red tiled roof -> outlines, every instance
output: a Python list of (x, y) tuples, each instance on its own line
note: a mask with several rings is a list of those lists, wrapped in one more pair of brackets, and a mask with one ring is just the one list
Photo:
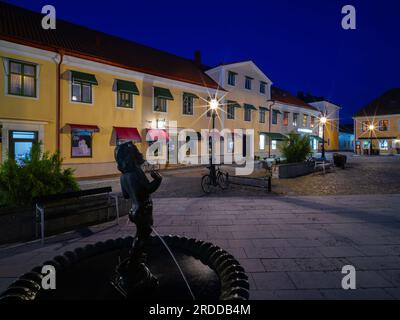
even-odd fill
[(280, 102), (291, 105), (298, 106), (315, 111), (319, 111), (318, 109), (308, 104), (299, 98), (295, 96), (294, 96), (289, 92), (274, 86), (274, 87), (271, 88), (271, 99)]
[(57, 19), (56, 30), (45, 30), (40, 26), (43, 15), (15, 6), (0, 2), (0, 39), (52, 51), (62, 50), (69, 55), (99, 62), (153, 75), (215, 89), (219, 87), (217, 83), (204, 72), (194, 61), (130, 41)]

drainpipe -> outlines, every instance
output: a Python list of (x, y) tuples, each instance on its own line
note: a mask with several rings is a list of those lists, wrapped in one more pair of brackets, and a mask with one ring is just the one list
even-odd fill
[(60, 129), (61, 117), (61, 66), (63, 62), (64, 57), (64, 53), (62, 50), (58, 50), (58, 53), (60, 57), (60, 59), (57, 65), (56, 80), (57, 87), (56, 90), (56, 96), (57, 101), (56, 112), (56, 151), (60, 151), (60, 133), (61, 127)]
[[(270, 134), (271, 133), (272, 115), (272, 108), (275, 104), (276, 103), (275, 100), (268, 100), (268, 102), (272, 102), (269, 107), (269, 126), (268, 130)], [(271, 142), (272, 142), (270, 137), (268, 137), (268, 158), (272, 157), (271, 156)]]

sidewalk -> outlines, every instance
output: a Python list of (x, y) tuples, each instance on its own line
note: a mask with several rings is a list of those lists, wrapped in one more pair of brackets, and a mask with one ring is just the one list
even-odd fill
[[(330, 299), (345, 298), (368, 299), (400, 299), (400, 195), (387, 195), (328, 196), (308, 197), (228, 198), (213, 198), (165, 198), (155, 199), (155, 226), (159, 233), (184, 235), (210, 241), (225, 249), (237, 258), (249, 274), (251, 290), (251, 299)], [(56, 255), (80, 246), (111, 238), (123, 237), (134, 234), (134, 227), (122, 220), (119, 226), (112, 223), (92, 227), (81, 233), (75, 232), (57, 236), (48, 240), (45, 246), (35, 243), (0, 247), (0, 291), (4, 290), (15, 278), (39, 264)], [(341, 290), (342, 266), (352, 264), (357, 270), (357, 290), (347, 291)]]

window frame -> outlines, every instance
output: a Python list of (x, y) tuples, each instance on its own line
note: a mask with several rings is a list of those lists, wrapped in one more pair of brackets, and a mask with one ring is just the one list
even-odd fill
[[(244, 111), (244, 121), (247, 122), (251, 122), (252, 120), (252, 110), (249, 108), (245, 108)], [(249, 116), (247, 119), (247, 115)]]
[(268, 84), (266, 82), (262, 81), (260, 81), (260, 86), (259, 90), (260, 88), (259, 92), (260, 94), (265, 95), (266, 93), (266, 89)]
[(236, 119), (235, 118), (235, 108), (237, 108), (233, 105), (228, 104), (227, 107), (227, 119), (232, 120)]
[(286, 111), (284, 111), (282, 121), (282, 126), (283, 126), (287, 127), (289, 124), (289, 118), (290, 112)]
[(266, 123), (266, 111), (263, 109), (259, 109), (259, 123), (264, 124)]
[[(134, 97), (133, 93), (122, 90), (118, 90), (117, 93), (117, 106), (118, 108), (129, 109), (133, 109), (134, 107)], [(129, 104), (128, 106), (120, 104), (120, 94), (125, 94), (129, 95)]]
[[(73, 103), (92, 104), (93, 102), (93, 86), (91, 83), (83, 81), (77, 80), (71, 80), (71, 92), (70, 98)], [(80, 100), (73, 100), (73, 95), (74, 85), (76, 85), (77, 83), (80, 87), (80, 96), (81, 96)], [(90, 90), (90, 101), (83, 101), (83, 87), (85, 86), (89, 86)]]
[[(152, 108), (153, 112), (158, 113), (164, 113), (162, 114), (168, 113), (168, 99), (160, 98), (161, 97), (156, 97), (154, 93), (155, 88), (153, 86), (153, 102), (153, 106)], [(160, 99), (164, 101), (165, 101), (165, 111), (156, 110), (155, 108), (159, 106), (156, 103), (156, 99)]]
[[(186, 116), (193, 116), (194, 114), (194, 97), (189, 95), (183, 94), (182, 99), (182, 114)], [(185, 102), (188, 102), (191, 101), (191, 113), (187, 113), (186, 110)]]
[(271, 124), (274, 125), (278, 125), (278, 112), (274, 110), (272, 110)]
[[(227, 81), (228, 85), (232, 86), (236, 86), (236, 79), (237, 73), (228, 70), (228, 77)], [(233, 82), (232, 82), (229, 80), (233, 80)]]
[(308, 124), (308, 116), (307, 114), (303, 114), (302, 125), (303, 128), (306, 128)]
[[(245, 76), (245, 89), (248, 90), (252, 90), (252, 81), (255, 79), (251, 78), (253, 77)], [(249, 84), (249, 86), (246, 85)]]
[[(7, 94), (9, 95), (21, 97), (33, 98), (37, 98), (37, 80), (38, 82), (37, 75), (37, 64), (12, 59), (8, 59), (8, 87)], [(12, 74), (17, 75), (21, 77), (21, 88), (20, 93), (15, 93), (11, 92), (11, 76)], [(34, 94), (32, 95), (28, 95), (24, 94), (24, 76), (28, 77), (33, 78), (34, 82)], [(12, 63), (21, 65), (21, 73), (17, 73), (13, 72), (12, 71), (11, 65)], [(25, 66), (33, 67), (34, 69), (34, 75), (25, 75), (24, 71)]]
[(293, 127), (298, 127), (298, 119), (299, 113), (293, 113), (293, 119), (292, 123)]
[[(390, 124), (389, 120), (385, 119), (381, 120), (379, 120), (379, 126), (378, 130), (381, 132), (385, 132), (389, 131), (389, 128)], [(384, 131), (382, 125), (383, 122), (386, 122), (387, 123)]]

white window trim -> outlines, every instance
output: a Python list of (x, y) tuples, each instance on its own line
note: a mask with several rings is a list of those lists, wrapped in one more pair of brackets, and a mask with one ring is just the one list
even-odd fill
[(195, 100), (197, 99), (193, 98), (191, 99), (193, 99), (192, 114), (188, 114), (184, 113), (184, 94), (182, 94), (182, 104), (181, 108), (182, 112), (182, 116), (187, 117), (194, 117), (195, 109)]
[(72, 81), (73, 83), (71, 71), (69, 71), (69, 78), (70, 76), (69, 83), (69, 94), (68, 92), (69, 98), (69, 103), (79, 105), (89, 106), (89, 107), (94, 105), (95, 103), (94, 85), (92, 83), (91, 86), (91, 94), (92, 100), (91, 98), (91, 103), (88, 103), (77, 101), (72, 100)]
[(118, 110), (135, 111), (136, 103), (136, 101), (135, 96), (137, 95), (132, 94), (132, 107), (124, 107), (118, 106), (118, 92), (116, 89), (115, 94), (115, 108)]

